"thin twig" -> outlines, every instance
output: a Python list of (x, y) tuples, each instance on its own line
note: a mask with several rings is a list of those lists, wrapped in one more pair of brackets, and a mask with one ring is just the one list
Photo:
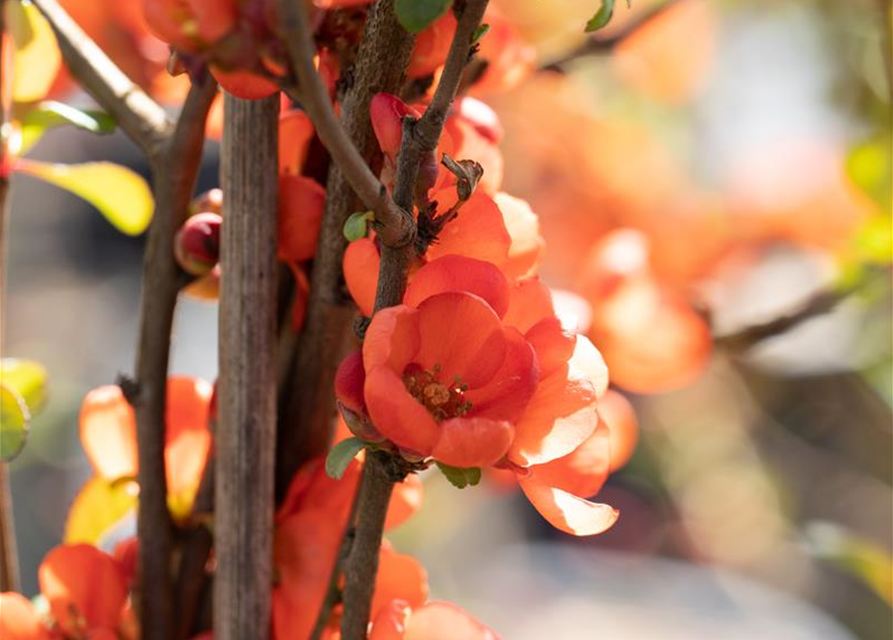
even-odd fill
[[(459, 18), (455, 34), (438, 86), (424, 115), (416, 123), (405, 118), (403, 140), (399, 154), (394, 193), (394, 200), (401, 209), (412, 211), (418, 174), (421, 160), (436, 149), (445, 123), (470, 57), (473, 39), (488, 4), (488, 0), (468, 0)], [(415, 247), (399, 246), (394, 247), (384, 244), (375, 305), (376, 310), (402, 303), (405, 290), (407, 274)]]
[(251, 102), (225, 95), (225, 119), (221, 173), (226, 224), (222, 227), (219, 362), (219, 418), (215, 442), (215, 507), (214, 548), (216, 563), (214, 586), (214, 637), (218, 640), (266, 640), (269, 636), (271, 604), (276, 410), (276, 245), (278, 188), (278, 157), (277, 150), (279, 95)]
[(854, 286), (846, 288), (819, 292), (812, 296), (791, 312), (764, 322), (748, 326), (733, 333), (717, 336), (713, 339), (716, 345), (733, 351), (743, 351), (752, 347), (764, 340), (778, 336), (798, 326), (808, 320), (831, 312), (845, 299), (855, 291)]
[[(292, 348), (294, 362), (282, 362), (287, 391), (282, 397), (277, 468), (277, 493), (282, 496), (299, 465), (310, 458), (324, 454), (330, 443), (333, 420), (336, 412), (333, 387), (335, 372), (346, 351), (356, 346), (352, 331), (355, 308), (345, 290), (342, 269), (343, 257), (347, 242), (343, 234), (343, 226), (348, 217), (362, 206), (340, 165), (333, 161), (328, 171), (326, 205), (320, 232), (304, 326), (296, 351)], [(367, 165), (375, 167), (381, 154), (373, 132), (369, 115), (371, 100), (379, 92), (395, 93), (402, 82), (414, 40), (397, 22), (393, 0), (381, 0), (371, 6), (349, 85), (340, 102), (341, 125)], [(286, 339), (294, 334), (286, 327)]]
[(356, 534), (356, 521), (361, 492), (358, 484), (341, 539), (339, 550), (330, 574), (325, 599), (317, 617), (315, 625), (309, 640), (320, 640), (325, 630), (334, 607), (342, 598), (340, 583), (345, 563), (350, 554), (354, 538)]
[(114, 118), (117, 124), (144, 152), (150, 160), (160, 158), (162, 148), (173, 127), (163, 108), (131, 81), (83, 31), (80, 27), (55, 0), (31, 0), (48, 21), (54, 32), (64, 59), (69, 69), (88, 93)]
[(397, 206), (363, 159), (362, 155), (339, 122), (326, 89), (313, 62), (316, 51), (307, 17), (304, 3), (291, 0), (280, 0), (279, 6), (283, 36), (293, 69), (298, 79), (298, 87), (285, 87), (288, 94), (298, 99), (310, 116), (318, 135), (364, 205), (375, 213), (375, 218), (381, 229), (379, 236), (384, 244), (396, 246), (406, 246), (414, 241), (414, 220), (411, 212)]
[(668, 0), (662, 3), (644, 10), (642, 14), (631, 20), (619, 30), (607, 37), (596, 35), (590, 36), (580, 45), (558, 59), (552, 60), (540, 67), (539, 71), (562, 71), (566, 65), (581, 58), (593, 55), (609, 53), (618, 45), (642, 27), (661, 15), (673, 6), (677, 4), (682, 0)]
[(130, 398), (136, 413), (138, 446), (140, 496), (138, 526), (140, 545), (140, 615), (144, 640), (169, 640), (173, 635), (173, 607), (170, 568), (172, 541), (172, 526), (167, 507), (166, 473), (164, 460), (166, 387), (173, 315), (179, 288), (178, 269), (173, 252), (175, 234), (185, 219), (194, 187), (202, 152), (206, 116), (216, 93), (216, 82), (208, 75), (191, 86), (174, 132), (165, 144), (162, 154), (152, 165), (156, 209), (148, 235), (143, 267), (143, 289), (134, 392)]
[(371, 602), (375, 584), (386, 514), (395, 483), (403, 480), (406, 474), (398, 458), (384, 451), (367, 452), (358, 490), (358, 509), (355, 533), (344, 568), (345, 582), (343, 593), (344, 608), (341, 623), (341, 639), (346, 640), (365, 640), (371, 611)]
[(214, 473), (215, 461), (212, 453), (208, 460), (193, 504), (192, 513), (193, 528), (187, 531), (181, 546), (181, 558), (175, 586), (175, 626), (177, 640), (185, 640), (196, 634), (195, 624), (207, 580), (206, 566), (213, 544), (213, 536), (205, 521), (213, 513), (214, 491)]

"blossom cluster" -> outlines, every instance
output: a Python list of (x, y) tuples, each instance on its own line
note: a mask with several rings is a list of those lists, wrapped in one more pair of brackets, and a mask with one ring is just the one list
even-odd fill
[[(589, 500), (628, 455), (635, 421), (623, 396), (608, 390), (607, 366), (587, 335), (588, 303), (566, 291), (556, 297), (536, 273), (546, 250), (537, 215), (526, 202), (503, 192), (502, 128), (496, 113), (478, 98), (515, 85), (533, 70), (533, 51), (494, 4), (484, 18), (490, 29), (478, 42), (478, 55), (488, 63), (450, 110), (437, 150), (422, 166), (423, 196), (415, 213), (422, 231), (402, 304), (374, 312), (381, 248), (374, 224), (347, 245), (343, 262), (344, 282), (360, 313), (369, 318), (361, 348), (344, 358), (334, 382), (340, 412), (336, 441), (359, 437), (364, 448), (337, 479), (327, 475), (322, 457), (299, 468), (275, 514), (272, 631), (275, 640), (306, 640), (322, 624), (322, 638), (337, 638), (342, 605), (325, 608), (365, 457), (383, 449), (419, 472), (435, 464), (450, 478), (508, 477), (519, 485), (537, 511), (557, 528), (572, 535), (594, 535), (611, 527), (619, 515), (612, 507)], [(79, 420), (81, 441), (93, 471), (68, 513), (64, 543), (48, 554), (39, 570), (40, 595), (31, 602), (14, 593), (0, 594), (0, 637), (11, 640), (136, 640), (139, 574), (135, 518), (139, 496), (136, 428), (133, 409), (121, 385), (94, 388), (84, 399)], [(193, 72), (206, 65), (226, 91), (248, 100), (276, 94), (286, 80), (274, 2), (265, 1), (143, 0), (143, 17), (150, 32), (171, 46), (170, 70)], [(277, 256), (293, 275), (292, 332), (301, 333), (326, 199), (323, 174), (315, 164), (320, 145), (308, 114), (283, 96), (279, 128), (279, 200)], [(372, 640), (492, 640), (495, 633), (454, 604), (428, 600), (427, 574), (419, 562), (384, 543), (380, 552), (369, 633)], [(168, 507), (173, 525), (181, 532), (213, 524), (196, 502), (213, 449), (214, 385), (199, 379), (175, 375), (167, 380), (165, 459)], [(222, 193), (214, 189), (196, 198), (175, 242), (174, 253), (183, 272), (194, 277), (184, 294), (216, 299), (220, 276), (220, 228), (226, 223)], [(362, 30), (367, 3), (331, 0), (315, 2), (310, 13), (319, 49), (317, 64), (335, 102), (338, 80)], [(402, 144), (403, 118), (425, 114), (431, 91), (423, 88), (409, 104), (389, 93), (374, 97), (369, 115), (382, 155), (381, 182), (392, 189)], [(407, 73), (409, 80), (435, 78), (444, 64), (457, 24), (449, 10), (418, 36)], [(420, 476), (412, 472), (394, 491), (385, 528), (399, 525), (419, 508), (423, 496)], [(475, 185), (464, 184), (448, 161), (474, 161), (483, 171)], [(215, 571), (213, 552), (204, 570), (208, 577)]]

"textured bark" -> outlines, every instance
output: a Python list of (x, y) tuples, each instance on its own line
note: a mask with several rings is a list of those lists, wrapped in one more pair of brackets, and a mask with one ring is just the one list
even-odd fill
[(405, 475), (399, 468), (395, 468), (393, 456), (385, 452), (379, 451), (367, 454), (358, 496), (359, 511), (354, 540), (346, 563), (344, 593), (343, 598), (345, 605), (341, 626), (341, 636), (343, 640), (365, 640), (371, 611), (371, 603), (377, 572), (385, 519), (395, 482)]
[(222, 228), (219, 351), (219, 419), (216, 437), (215, 482), (215, 553), (217, 564), (214, 588), (214, 635), (217, 640), (266, 640), (270, 632), (274, 483), (274, 456), (276, 432), (276, 266), (278, 96), (256, 101), (245, 101), (225, 96), (225, 125), (221, 166), (225, 223)]
[[(331, 425), (335, 415), (333, 384), (336, 369), (346, 351), (353, 345), (352, 326), (355, 313), (353, 305), (344, 292), (342, 261), (346, 243), (342, 230), (345, 220), (363, 206), (339, 164), (331, 163), (327, 184), (327, 200), (312, 277), (310, 299), (289, 385), (290, 393), (283, 399), (277, 484), (278, 495), (282, 496), (292, 476), (301, 463), (325, 452), (331, 435)], [(367, 165), (373, 165), (380, 154), (371, 125), (369, 110), (372, 97), (379, 92), (396, 92), (402, 83), (414, 39), (397, 23), (392, 0), (380, 0), (370, 11), (351, 84), (341, 100), (341, 124)]]

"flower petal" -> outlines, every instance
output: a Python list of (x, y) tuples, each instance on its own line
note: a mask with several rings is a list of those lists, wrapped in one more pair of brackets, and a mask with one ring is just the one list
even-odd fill
[(51, 612), (59, 627), (67, 634), (78, 638), (81, 618), (86, 625), (86, 629), (107, 628), (113, 629), (117, 627), (127, 595), (126, 587), (122, 573), (113, 558), (92, 546), (84, 544), (56, 546), (46, 557), (39, 567), (38, 576), (41, 592), (48, 601)]
[(364, 388), (367, 409), (378, 431), (400, 447), (422, 455), (429, 455), (440, 437), (440, 428), (426, 408), (416, 401), (406, 389), (401, 377), (388, 367), (380, 366), (368, 372)]
[(555, 316), (546, 318), (537, 323), (525, 333), (525, 337), (535, 350), (542, 377), (547, 376), (567, 362), (573, 354), (576, 344), (574, 337), (564, 330), (559, 319)]
[(17, 593), (11, 592), (0, 593), (0, 636), (5, 640), (50, 640), (52, 636), (42, 623), (39, 615), (31, 601)]
[(309, 259), (315, 256), (325, 202), (326, 190), (314, 180), (303, 176), (282, 173), (279, 177), (278, 193), (279, 197), (277, 240), (277, 256), (279, 260), (287, 262), (301, 262)]
[(273, 617), (274, 637), (281, 640), (308, 637), (315, 623), (317, 614), (325, 598), (329, 577), (336, 558), (340, 542), (343, 523), (336, 521), (324, 510), (307, 510), (288, 518), (277, 525), (274, 546), (274, 563), (280, 579), (279, 587), (273, 590)]
[(540, 234), (538, 217), (527, 202), (501, 192), (495, 195), (494, 199), (503, 215), (504, 222), (511, 239), (511, 244), (508, 254), (508, 262), (502, 267), (510, 277), (524, 277), (534, 271), (542, 259), (545, 246), (545, 242)]
[(539, 369), (533, 348), (517, 330), (507, 326), (503, 331), (506, 341), (506, 351), (501, 367), (484, 386), (467, 391), (464, 398), (472, 404), (470, 416), (487, 418), (515, 422), (522, 416), (530, 399), (534, 394), (539, 377)]
[(404, 640), (500, 640), (497, 635), (461, 608), (451, 603), (439, 601), (434, 601), (414, 610), (407, 623)]
[[(505, 225), (502, 214), (492, 198), (480, 191), (476, 191), (460, 210), (457, 217), (446, 225), (438, 236), (438, 242), (429, 247), (426, 256), (430, 261), (449, 254), (469, 257), (502, 265), (507, 260), (511, 239)], [(443, 207), (452, 204), (456, 199), (455, 190), (439, 190), (434, 197)]]
[(440, 425), (440, 437), (430, 454), (436, 459), (450, 466), (465, 468), (490, 466), (502, 458), (511, 443), (515, 431), (508, 421), (474, 417), (461, 417), (443, 421)]
[(537, 277), (517, 281), (512, 289), (509, 309), (503, 320), (507, 325), (517, 328), (520, 332), (525, 333), (532, 327), (543, 319), (555, 316), (551, 295), (548, 288)]
[(380, 253), (373, 240), (366, 238), (361, 238), (348, 244), (343, 259), (343, 271), (346, 284), (348, 290), (363, 315), (371, 316), (373, 312), (377, 286), (380, 261)]
[(413, 275), (404, 297), (404, 304), (417, 307), (424, 300), (434, 295), (449, 291), (463, 291), (474, 294), (485, 300), (501, 318), (507, 310), (509, 301), (509, 284), (502, 272), (492, 263), (457, 255), (447, 255), (427, 263)]
[(337, 370), (334, 382), (335, 395), (338, 401), (348, 409), (357, 414), (361, 414), (365, 408), (365, 403), (363, 395), (363, 388), (365, 380), (365, 373), (362, 350), (358, 349), (345, 357)]
[(519, 479), (519, 484), (530, 502), (542, 516), (556, 528), (572, 535), (583, 536), (593, 535), (604, 532), (616, 522), (619, 512), (609, 505), (594, 503), (538, 481), (534, 474), (526, 478)]
[(419, 305), (419, 327), (420, 345), (414, 361), (429, 371), (436, 366), (440, 366), (440, 380), (449, 382), (458, 377), (471, 388), (476, 388), (488, 382), (500, 367), (505, 356), (506, 342), (499, 319), (491, 307), (480, 298), (469, 293), (445, 292), (428, 298)]
[(421, 479), (417, 474), (409, 474), (404, 481), (395, 485), (385, 522), (385, 530), (389, 530), (404, 523), (421, 508), (424, 491)]
[(203, 379), (182, 376), (169, 378), (167, 382), (165, 456), (166, 470), (169, 498), (187, 513), (200, 483), (211, 447), (211, 434), (209, 426), (210, 402), (214, 387)]
[(419, 313), (416, 309), (403, 305), (383, 309), (375, 314), (366, 331), (363, 346), (363, 360), (367, 373), (378, 366), (386, 366), (401, 375), (406, 367), (417, 358), (420, 345)]
[(379, 568), (376, 578), (371, 610), (374, 612), (396, 599), (403, 600), (413, 607), (421, 606), (428, 597), (428, 581), (427, 572), (420, 562), (411, 556), (394, 551), (388, 543), (382, 545), (379, 557)]
[(119, 385), (106, 385), (90, 391), (84, 398), (79, 415), (79, 426), (81, 443), (95, 473), (109, 480), (113, 480), (124, 477), (136, 477), (138, 467), (135, 416)]
[(523, 417), (516, 424), (516, 436), (509, 453), (510, 460), (522, 466), (544, 463), (569, 454), (594, 432), (599, 421), (597, 410), (597, 398), (607, 385), (607, 370), (597, 351), (585, 337), (577, 336), (574, 354), (567, 363), (541, 381), (529, 403)]
[(594, 496), (601, 488), (609, 474), (611, 454), (610, 449), (611, 438), (609, 430), (605, 422), (600, 422), (593, 434), (569, 454), (544, 464), (530, 467), (530, 471), (542, 483), (580, 497)]

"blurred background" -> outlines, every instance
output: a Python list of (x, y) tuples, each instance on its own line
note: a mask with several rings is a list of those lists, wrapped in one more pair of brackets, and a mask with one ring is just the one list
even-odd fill
[[(893, 333), (891, 329), (889, 7), (874, 0), (695, 0), (618, 3), (613, 24), (588, 41), (580, 28), (594, 11), (592, 0), (506, 1), (497, 3), (537, 54), (536, 71), (507, 91), (479, 94), (503, 120), (504, 191), (530, 202), (548, 244), (541, 272), (550, 286), (582, 296), (593, 308), (568, 295), (568, 312), (576, 314), (608, 361), (615, 390), (634, 405), (637, 424), (627, 419), (615, 445), (632, 456), (609, 480), (597, 499), (620, 508), (621, 520), (605, 535), (577, 540), (550, 529), (515, 489), (496, 476), (460, 493), (435, 474), (427, 478), (423, 512), (392, 535), (396, 547), (419, 556), (429, 569), (433, 595), (457, 601), (508, 639), (642, 638), (887, 639), (893, 636)], [(91, 473), (78, 441), (77, 414), (83, 394), (133, 368), (143, 238), (125, 237), (75, 196), (17, 174), (11, 197), (3, 354), (39, 360), (50, 373), (50, 400), (31, 428), (28, 446), (10, 468), (25, 593), (36, 594), (36, 566), (61, 538), (68, 506)], [(216, 372), (216, 305), (183, 297), (178, 307), (171, 371), (214, 379)], [(47, 133), (29, 156), (58, 163), (108, 159), (148, 175), (136, 149), (120, 134), (100, 137), (71, 128)], [(209, 142), (198, 191), (217, 185), (216, 144)], [(605, 276), (631, 265), (636, 275), (620, 292)], [(784, 331), (746, 329), (797, 313)]]

